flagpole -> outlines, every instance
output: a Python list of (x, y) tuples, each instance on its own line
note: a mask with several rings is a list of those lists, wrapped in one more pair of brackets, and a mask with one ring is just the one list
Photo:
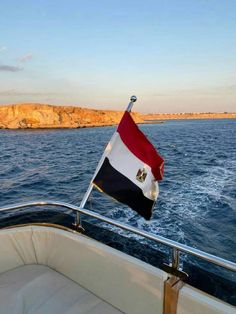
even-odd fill
[[(83, 198), (80, 204), (80, 208), (84, 208), (94, 187), (92, 183), (91, 182), (93, 181), (91, 181), (87, 190), (83, 197)], [(84, 228), (82, 226), (80, 214), (81, 213), (77, 212), (75, 222), (74, 224), (76, 228), (81, 230), (84, 231)], [(131, 112), (133, 106), (135, 101), (137, 101), (137, 97), (133, 95), (132, 97), (131, 95), (130, 101), (128, 105), (126, 110), (127, 112)]]
[(134, 104), (134, 102), (138, 101), (137, 100), (137, 97), (133, 95), (132, 97), (131, 95), (130, 102), (128, 105), (127, 109), (126, 110), (127, 112), (131, 112), (132, 108)]

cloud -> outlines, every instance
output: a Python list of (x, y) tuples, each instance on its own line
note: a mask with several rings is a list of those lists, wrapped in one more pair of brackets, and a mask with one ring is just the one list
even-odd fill
[[(18, 64), (16, 65), (14, 65), (0, 64), (0, 72), (18, 72), (23, 70), (24, 69), (22, 65), (24, 63), (29, 61), (33, 58), (33, 54), (31, 53), (29, 53), (23, 56), (18, 59)], [(5, 46), (0, 46), (0, 52), (7, 49), (6, 48)]]
[[(18, 72), (23, 70), (23, 68), (22, 67), (18, 65), (14, 65), (0, 64), (0, 72)], [(8, 49), (7, 48), (6, 46), (5, 46), (0, 46), (0, 52), (2, 52)]]
[(3, 50), (7, 50), (6, 46), (0, 46), (0, 52), (5, 51)]
[(10, 90), (6, 90), (0, 91), (0, 96), (45, 96), (54, 96), (59, 94), (60, 95), (64, 93), (56, 92), (38, 92), (18, 91), (15, 89), (8, 89)]
[(6, 65), (0, 65), (0, 72), (18, 72), (22, 70), (22, 68), (18, 66)]
[(20, 58), (19, 57), (19, 62), (22, 63), (28, 62), (29, 61), (33, 58), (33, 54), (31, 53), (29, 53), (25, 55)]

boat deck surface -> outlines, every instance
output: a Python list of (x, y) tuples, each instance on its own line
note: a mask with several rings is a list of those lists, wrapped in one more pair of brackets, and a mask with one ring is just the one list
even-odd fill
[(117, 314), (122, 313), (111, 305), (101, 299), (68, 278), (46, 266), (40, 265), (24, 265), (1, 274), (0, 277), (0, 314), (21, 314), (25, 313), (32, 314), (46, 313), (65, 314)]

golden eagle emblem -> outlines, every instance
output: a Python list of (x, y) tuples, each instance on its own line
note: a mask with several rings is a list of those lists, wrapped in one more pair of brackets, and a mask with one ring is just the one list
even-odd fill
[(137, 173), (136, 178), (139, 182), (143, 183), (145, 180), (147, 176), (147, 170), (146, 172), (145, 168), (141, 169), (139, 169)]

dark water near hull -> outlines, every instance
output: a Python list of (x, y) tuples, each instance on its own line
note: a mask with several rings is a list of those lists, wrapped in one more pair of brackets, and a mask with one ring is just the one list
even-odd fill
[[(93, 193), (91, 200), (88, 204), (88, 208), (137, 227), (201, 249), (208, 252), (236, 262), (236, 120), (221, 120), (170, 121), (164, 124), (143, 125), (141, 128), (159, 150), (166, 162), (165, 178), (160, 184), (160, 195), (154, 211), (153, 219), (148, 222), (136, 215), (133, 211), (119, 203), (115, 203), (97, 192)], [(79, 204), (92, 176), (103, 150), (115, 129), (111, 127), (99, 128), (67, 130), (0, 130), (0, 206), (38, 199), (44, 199), (59, 200), (75, 204)]]

